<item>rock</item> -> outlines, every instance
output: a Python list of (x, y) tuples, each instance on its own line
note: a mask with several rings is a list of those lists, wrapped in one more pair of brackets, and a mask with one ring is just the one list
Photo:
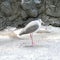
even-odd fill
[(33, 5), (32, 6), (30, 1), (29, 0), (27, 4), (26, 2), (27, 1), (21, 0), (24, 2), (21, 2), (21, 7), (25, 10), (31, 9)]
[(20, 16), (20, 12), (18, 13), (17, 13), (9, 17), (6, 18), (10, 21), (12, 21), (16, 19)]
[(19, 17), (19, 18), (13, 21), (13, 23), (11, 20), (11, 26), (14, 27), (18, 27), (18, 25), (22, 25), (23, 23), (23, 21), (21, 17)]
[(52, 25), (56, 26), (60, 26), (60, 0), (0, 0), (0, 22), (1, 20), (0, 25), (0, 30), (3, 29), (8, 26), (21, 27), (23, 27), (31, 21), (37, 19), (37, 18), (41, 18), (45, 23), (47, 25), (51, 24)]
[(41, 2), (41, 0), (34, 0), (35, 5), (36, 4), (40, 4)]
[(27, 22), (26, 20), (24, 24), (25, 26), (30, 22), (36, 20), (38, 20), (38, 18), (28, 18)]
[(12, 10), (9, 2), (7, 1), (5, 1), (1, 3), (1, 12), (6, 16), (10, 16), (12, 12)]
[(49, 15), (53, 17), (60, 17), (60, 7), (58, 10), (58, 7), (56, 11), (53, 11), (56, 9), (52, 8), (54, 9), (47, 9), (46, 14)]
[(49, 4), (47, 2), (47, 5), (49, 5), (46, 11), (46, 14), (54, 17), (60, 17), (60, 1), (58, 0), (51, 0)]
[(43, 14), (41, 18), (42, 18), (42, 20), (46, 23), (48, 21), (49, 17), (50, 16), (48, 16), (44, 14)]
[(7, 24), (6, 26), (6, 18), (2, 17), (0, 17), (0, 30), (4, 30), (2, 29), (6, 28)]
[(44, 7), (45, 6), (38, 6), (38, 12), (41, 16), (43, 14), (45, 10)]
[(60, 20), (57, 18), (50, 18), (49, 20), (48, 18), (50, 25), (58, 27), (60, 27)]
[(26, 21), (25, 21), (24, 25), (26, 25), (30, 22), (34, 20), (33, 18), (30, 18)]
[(31, 0), (25, 0), (27, 1), (23, 0), (25, 2), (21, 3), (22, 8), (27, 12), (28, 16), (32, 17), (36, 17), (38, 15), (38, 11), (35, 6), (34, 2)]
[(38, 15), (38, 10), (36, 9), (29, 9), (31, 10), (27, 10), (27, 12), (28, 16), (33, 17), (37, 17)]
[(21, 15), (22, 19), (26, 19), (28, 17), (25, 11), (23, 10), (21, 10)]

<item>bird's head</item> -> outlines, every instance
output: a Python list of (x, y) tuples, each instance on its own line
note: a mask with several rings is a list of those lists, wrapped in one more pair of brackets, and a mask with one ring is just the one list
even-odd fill
[(38, 22), (42, 24), (41, 25), (45, 24), (41, 19), (37, 19), (40, 21)]

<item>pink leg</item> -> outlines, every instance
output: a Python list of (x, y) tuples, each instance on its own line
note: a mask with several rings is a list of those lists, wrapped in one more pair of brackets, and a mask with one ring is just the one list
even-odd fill
[(30, 37), (32, 41), (32, 47), (34, 45), (32, 33), (30, 33)]
[(47, 30), (47, 25), (45, 29)]

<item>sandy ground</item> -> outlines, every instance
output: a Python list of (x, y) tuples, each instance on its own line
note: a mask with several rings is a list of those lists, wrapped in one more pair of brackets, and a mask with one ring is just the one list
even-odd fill
[(32, 48), (31, 43), (31, 39), (29, 34), (21, 36), (20, 38), (16, 38), (2, 39), (4, 38), (0, 39), (0, 60), (60, 60), (60, 36), (59, 38), (60, 34), (58, 33), (33, 33), (33, 39), (35, 44)]

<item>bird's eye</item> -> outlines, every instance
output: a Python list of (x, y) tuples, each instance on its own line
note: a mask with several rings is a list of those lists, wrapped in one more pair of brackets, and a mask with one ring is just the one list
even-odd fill
[(45, 23), (43, 22), (40, 24), (45, 25)]

